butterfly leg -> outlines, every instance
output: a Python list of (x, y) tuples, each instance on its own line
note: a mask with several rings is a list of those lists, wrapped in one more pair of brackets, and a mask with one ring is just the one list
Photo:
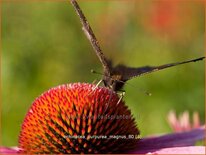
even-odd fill
[[(120, 97), (117, 103), (117, 106), (123, 98), (125, 94), (125, 90), (120, 90), (120, 92), (118, 94)], [(110, 97), (108, 102), (108, 106), (110, 102), (112, 97), (112, 93), (111, 91)]]
[(119, 92), (119, 95), (120, 97), (117, 103), (117, 106), (123, 98), (125, 94), (125, 90), (119, 90), (122, 92)]
[(93, 89), (94, 90), (100, 85), (103, 80), (101, 79), (96, 85)]
[[(92, 91), (87, 95), (89, 95), (94, 92), (99, 85), (100, 85), (103, 80), (102, 79), (95, 85), (96, 86), (92, 88)], [(95, 79), (94, 83), (96, 81)]]
[(92, 83), (93, 84), (95, 84), (97, 82), (96, 78)]
[(110, 91), (110, 93), (108, 101), (105, 106), (105, 108), (104, 112), (105, 114), (107, 110), (111, 101), (112, 97), (112, 91)]
[[(120, 90), (122, 91), (118, 94), (120, 97), (116, 105), (118, 105), (124, 96), (125, 95), (125, 91), (124, 90)], [(106, 103), (106, 107), (104, 111), (105, 113), (108, 108), (109, 106), (109, 102), (110, 103), (112, 98), (112, 94), (113, 94), (111, 90), (108, 102)]]

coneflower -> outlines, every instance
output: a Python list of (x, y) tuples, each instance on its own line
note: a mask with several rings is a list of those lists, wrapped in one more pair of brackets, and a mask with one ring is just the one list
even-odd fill
[(83, 83), (73, 83), (75, 84), (62, 85), (51, 89), (45, 92), (34, 101), (25, 118), (22, 127), (19, 139), (19, 146), (22, 150), (21, 153), (64, 153), (62, 154), (71, 153), (122, 153), (137, 147), (138, 138), (131, 139), (129, 136), (139, 137), (139, 132), (136, 126), (135, 121), (131, 114), (131, 112), (122, 100), (120, 100), (117, 94), (113, 91), (104, 87), (95, 87), (95, 85)]

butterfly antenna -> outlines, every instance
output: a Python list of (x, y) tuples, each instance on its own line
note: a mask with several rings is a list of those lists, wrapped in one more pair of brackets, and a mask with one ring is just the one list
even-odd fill
[(91, 68), (91, 73), (102, 75), (103, 75), (103, 74), (92, 69)]
[(103, 54), (98, 41), (96, 38), (95, 34), (94, 34), (92, 29), (89, 23), (81, 9), (76, 1), (77, 0), (71, 0), (71, 3), (73, 6), (80, 19), (80, 23), (81, 22), (83, 27), (82, 28), (86, 36), (90, 42), (93, 48), (101, 63), (103, 64), (104, 70), (109, 72), (110, 70), (110, 68), (106, 59)]
[[(141, 88), (138, 88), (138, 90), (142, 92), (148, 96), (151, 96), (153, 94)], [(135, 88), (136, 90), (136, 86), (133, 85), (127, 82), (126, 85), (130, 85), (128, 86)]]
[[(138, 90), (149, 96), (150, 96), (152, 95), (153, 94), (143, 89), (139, 88)], [(135, 89), (137, 88), (133, 85), (127, 82), (125, 82), (121, 80), (116, 80), (116, 81), (126, 84), (124, 85), (129, 85), (131, 87), (135, 88)], [(103, 76), (103, 74), (92, 69), (91, 72), (91, 73), (98, 74)], [(106, 76), (108, 77), (112, 79), (113, 79), (111, 76)], [(105, 75), (104, 74), (104, 76), (105, 76)], [(115, 80), (116, 79), (114, 79), (114, 80)]]

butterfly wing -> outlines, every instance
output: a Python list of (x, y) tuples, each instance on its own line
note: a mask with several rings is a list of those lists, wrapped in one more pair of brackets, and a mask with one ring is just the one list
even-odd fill
[(206, 57), (201, 57), (199, 58), (190, 60), (181, 62), (173, 63), (166, 64), (158, 66), (145, 66), (137, 68), (129, 67), (127, 67), (123, 65), (119, 65), (116, 67), (115, 68), (116, 72), (122, 75), (122, 81), (126, 81), (135, 77), (140, 76), (151, 73), (157, 71), (162, 70), (167, 68), (172, 67), (183, 64), (193, 62), (199, 61), (204, 59)]
[(86, 36), (90, 42), (94, 50), (102, 65), (104, 70), (104, 73), (108, 75), (109, 77), (111, 73), (111, 67), (110, 67), (108, 62), (101, 50), (98, 40), (97, 40), (95, 35), (89, 23), (81, 9), (77, 2), (75, 0), (71, 0), (71, 4), (73, 5), (76, 12), (80, 19), (80, 23), (81, 22), (83, 27), (82, 28)]

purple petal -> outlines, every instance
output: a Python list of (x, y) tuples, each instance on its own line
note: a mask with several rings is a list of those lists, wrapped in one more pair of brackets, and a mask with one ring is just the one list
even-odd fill
[(205, 131), (203, 127), (200, 128), (191, 130), (192, 131), (183, 132), (179, 133), (175, 133), (161, 136), (149, 138), (145, 138), (140, 140), (137, 145), (137, 149), (135, 149), (135, 151), (130, 152), (133, 153), (143, 153), (156, 152), (164, 148), (180, 147), (187, 146), (193, 146), (199, 140), (200, 140), (204, 139), (205, 135)]
[(18, 153), (20, 149), (17, 147), (0, 147), (0, 154), (17, 154)]

